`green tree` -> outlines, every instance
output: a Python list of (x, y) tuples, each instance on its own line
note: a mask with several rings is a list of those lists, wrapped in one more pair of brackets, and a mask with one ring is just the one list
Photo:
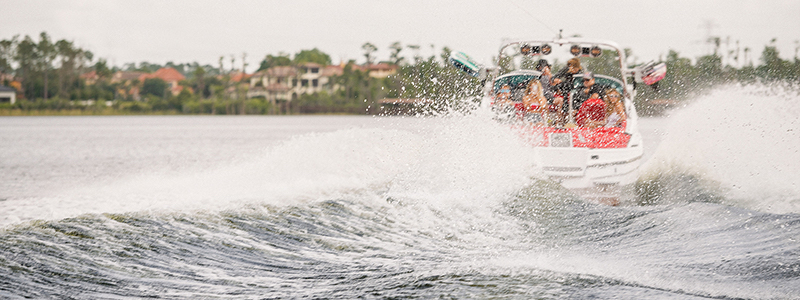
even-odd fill
[(721, 57), (715, 54), (702, 56), (698, 58), (696, 63), (696, 67), (706, 78), (710, 79), (714, 78), (718, 78), (722, 70), (722, 61)]
[(449, 47), (445, 46), (442, 48), (442, 52), (440, 56), (442, 61), (443, 62), (447, 64), (448, 62), (449, 57), (452, 55), (452, 51)]
[(75, 59), (77, 54), (72, 43), (62, 39), (55, 43), (60, 63), (60, 67), (58, 71), (58, 96), (66, 99), (68, 87), (71, 86), (73, 74), (75, 67)]
[(366, 61), (366, 65), (369, 65), (373, 63), (374, 59), (373, 55), (372, 54), (377, 51), (377, 47), (374, 45), (368, 42), (367, 42), (360, 47), (364, 50), (364, 54)]
[(401, 52), (403, 48), (400, 42), (398, 41), (393, 43), (388, 47), (391, 49), (390, 57), (390, 61), (396, 65), (400, 65), (401, 63), (404, 59), (404, 57), (400, 56), (400, 52)]
[(159, 97), (165, 96), (168, 85), (165, 81), (159, 78), (148, 78), (144, 80), (141, 92), (143, 96), (144, 95), (151, 95)]
[(138, 67), (133, 63), (126, 64), (126, 71), (135, 71), (147, 73), (152, 73), (163, 67), (161, 65), (147, 62), (148, 61), (143, 61), (141, 62), (140, 62)]
[(44, 99), (48, 99), (48, 73), (57, 54), (55, 44), (51, 43), (49, 35), (45, 32), (40, 33), (40, 40), (37, 46), (37, 50), (39, 53), (40, 62), (43, 75), (43, 83), (44, 81), (43, 95)]
[(108, 68), (107, 61), (104, 59), (98, 59), (94, 66), (95, 71), (99, 78), (107, 78), (111, 76), (111, 69)]
[(277, 66), (289, 66), (293, 63), (288, 54), (283, 53), (279, 53), (276, 57), (270, 54), (267, 55), (264, 60), (262, 60), (259, 67), (257, 71), (265, 70)]
[(758, 75), (765, 80), (770, 81), (791, 79), (793, 77), (792, 66), (790, 62), (780, 58), (779, 53), (775, 45), (775, 39), (772, 39), (770, 45), (765, 46), (760, 59), (761, 63), (756, 69)]
[(205, 73), (206, 75), (205, 69), (201, 66), (197, 66), (194, 70), (193, 75), (192, 86), (195, 90), (195, 94), (205, 98), (206, 94)]
[(302, 50), (294, 56), (294, 63), (297, 65), (302, 64), (308, 62), (320, 64), (326, 66), (331, 64), (331, 59), (329, 55), (321, 51), (316, 48), (310, 50)]
[(414, 63), (420, 63), (421, 61), (421, 57), (419, 53), (420, 47), (420, 45), (413, 45), (409, 44), (409, 45), (405, 46), (413, 51), (414, 51)]
[[(429, 99), (434, 101), (426, 106), (414, 107), (411, 111), (429, 113), (451, 109), (462, 110), (470, 108), (469, 104), (480, 96), (481, 88), (478, 79), (466, 75), (446, 63), (439, 63), (434, 55), (425, 60), (418, 58), (415, 63), (402, 66), (395, 77), (386, 84), (391, 85), (389, 94), (395, 97), (411, 99)], [(449, 47), (443, 47), (440, 57), (449, 57)]]
[(17, 48), (14, 54), (14, 60), (18, 63), (18, 68), (16, 74), (21, 80), (21, 84), (26, 98), (34, 99), (36, 95), (35, 91), (36, 81), (34, 78), (37, 71), (38, 71), (37, 64), (39, 59), (39, 55), (36, 43), (27, 35), (17, 44)]
[(12, 74), (13, 72), (12, 62), (14, 59), (16, 48), (18, 36), (14, 36), (12, 39), (8, 40), (4, 39), (0, 41), (0, 74)]

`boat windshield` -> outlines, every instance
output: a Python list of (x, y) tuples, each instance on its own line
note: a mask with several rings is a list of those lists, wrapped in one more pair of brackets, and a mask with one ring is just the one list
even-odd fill
[(620, 53), (614, 48), (606, 45), (586, 43), (570, 43), (560, 44), (544, 41), (518, 41), (505, 44), (502, 48), (497, 63), (500, 75), (494, 82), (493, 92), (497, 93), (504, 85), (510, 86), (515, 100), (524, 87), (530, 80), (541, 76), (541, 72), (535, 68), (541, 60), (545, 60), (550, 66), (551, 72), (554, 76), (560, 71), (566, 71), (568, 60), (575, 58), (579, 59), (582, 71), (572, 76), (576, 78), (573, 88), (578, 88), (582, 81), (583, 72), (589, 71), (595, 75), (596, 84), (614, 88), (621, 94), (626, 95), (620, 63)]
[[(582, 111), (583, 102), (596, 95), (608, 102), (605, 96), (612, 88), (618, 92), (624, 105), (625, 101), (629, 101), (620, 61), (625, 55), (620, 53), (617, 46), (613, 44), (608, 45), (576, 42), (568, 42), (561, 44), (543, 41), (518, 41), (505, 44), (501, 49), (497, 62), (499, 76), (495, 78), (492, 88), (494, 103), (504, 108), (514, 107), (518, 115), (530, 116), (531, 123), (546, 124), (557, 126), (563, 126), (576, 123), (580, 126), (602, 126), (600, 117), (592, 117), (592, 125), (584, 117), (593, 116), (592, 107), (600, 104), (594, 102)], [(584, 72), (592, 72), (594, 79), (594, 88), (584, 87)], [(551, 77), (547, 81), (543, 77), (543, 71), (538, 67), (542, 63), (550, 67)], [(568, 68), (568, 64), (574, 65), (575, 60), (579, 61), (580, 69)], [(609, 116), (609, 109), (605, 117), (607, 122)], [(537, 84), (539, 96), (535, 94)], [(578, 96), (578, 90), (584, 93)], [(543, 86), (543, 81), (550, 84)], [(621, 111), (618, 115), (627, 114)]]

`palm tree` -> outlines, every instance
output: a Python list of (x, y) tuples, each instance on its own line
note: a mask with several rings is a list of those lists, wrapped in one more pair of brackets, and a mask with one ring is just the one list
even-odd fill
[(395, 65), (399, 65), (405, 57), (400, 56), (400, 52), (401, 52), (403, 48), (399, 41), (398, 41), (393, 43), (388, 47), (393, 50), (392, 51), (390, 55), (390, 59)]
[(56, 57), (57, 53), (55, 45), (51, 42), (49, 36), (43, 31), (40, 35), (40, 40), (37, 46), (37, 49), (40, 55), (43, 72), (44, 86), (43, 96), (46, 100), (48, 97), (48, 75), (47, 73), (53, 61)]
[(414, 55), (415, 63), (419, 63), (421, 59), (419, 52), (420, 46), (418, 45), (408, 45), (406, 46), (414, 51)]
[(377, 47), (372, 44), (368, 42), (364, 44), (363, 44), (361, 48), (365, 51), (366, 64), (369, 65), (373, 63), (373, 59), (372, 55), (376, 50), (377, 52)]
[(17, 44), (17, 50), (14, 54), (14, 59), (18, 64), (18, 69), (16, 75), (22, 80), (22, 84), (25, 96), (32, 99), (35, 95), (33, 88), (35, 85), (33, 78), (34, 73), (36, 69), (36, 64), (39, 54), (36, 50), (36, 44), (27, 34), (24, 39)]
[(61, 39), (55, 45), (57, 54), (60, 59), (60, 65), (58, 73), (58, 93), (59, 97), (65, 97), (66, 91), (65, 86), (71, 86), (71, 76), (74, 69), (75, 58), (77, 54), (71, 42)]
[(16, 49), (18, 35), (15, 35), (12, 39), (8, 40), (4, 40), (0, 41), (0, 74), (12, 74), (13, 70), (11, 63), (14, 58)]

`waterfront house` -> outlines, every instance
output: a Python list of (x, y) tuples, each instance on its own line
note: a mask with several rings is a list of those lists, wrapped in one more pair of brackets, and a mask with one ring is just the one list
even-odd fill
[(0, 104), (4, 103), (8, 103), (13, 104), (16, 102), (16, 96), (17, 90), (13, 88), (5, 86), (0, 85)]
[(375, 78), (385, 78), (396, 73), (397, 73), (398, 67), (397, 65), (384, 63), (379, 63), (377, 64), (373, 64), (366, 66), (366, 70), (369, 71), (369, 76)]
[(84, 81), (86, 85), (92, 85), (96, 83), (99, 79), (99, 76), (95, 70), (85, 73), (81, 74), (79, 77)]
[(339, 87), (333, 81), (333, 77), (342, 74), (342, 67), (333, 65), (325, 66), (314, 63), (306, 63), (296, 66), (277, 66), (254, 73), (250, 78), (249, 90), (247, 94), (248, 98), (263, 97), (271, 102), (280, 101), (290, 101), (295, 100), (301, 95), (318, 93), (324, 91), (331, 93)]
[(167, 82), (169, 91), (174, 95), (178, 95), (183, 89), (183, 87), (179, 85), (179, 82), (185, 80), (185, 76), (183, 75), (175, 69), (170, 67), (164, 67), (151, 74), (144, 74), (139, 77), (140, 83), (144, 83), (145, 80), (151, 78), (158, 78), (163, 80)]
[(139, 87), (140, 83), (138, 78), (148, 73), (133, 71), (118, 71), (111, 76), (110, 83), (121, 83), (118, 87), (116, 92), (116, 96), (125, 99), (140, 100)]

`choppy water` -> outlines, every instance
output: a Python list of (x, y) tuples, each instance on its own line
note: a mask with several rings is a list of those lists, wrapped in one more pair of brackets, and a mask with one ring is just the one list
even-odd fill
[[(686, 299), (717, 298), (799, 299), (800, 292), (800, 137), (798, 95), (766, 93), (763, 88), (728, 88), (699, 99), (668, 117), (641, 120), (648, 160), (640, 178), (620, 206), (611, 207), (588, 202), (537, 175), (530, 151), (515, 135), (482, 114), (431, 119), (352, 117), (74, 117), (0, 118), (0, 298), (64, 298), (87, 299), (152, 298), (185, 299), (350, 298)], [(774, 103), (749, 110), (751, 103)]]

